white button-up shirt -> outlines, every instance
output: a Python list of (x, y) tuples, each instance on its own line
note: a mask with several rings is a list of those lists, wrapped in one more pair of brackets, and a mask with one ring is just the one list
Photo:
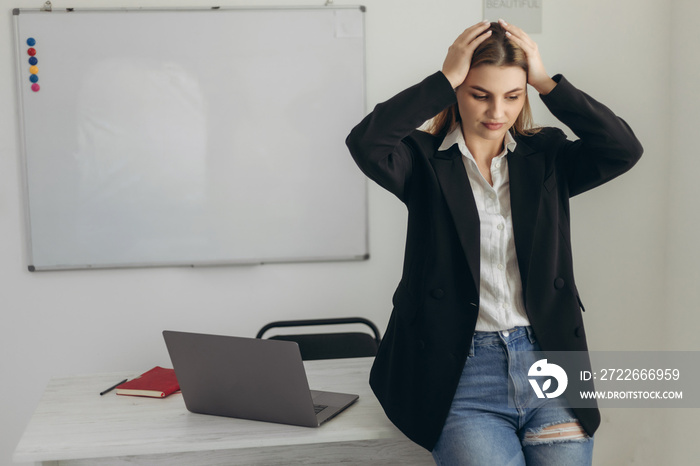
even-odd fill
[(522, 281), (517, 260), (513, 234), (508, 167), (506, 153), (515, 149), (516, 143), (511, 134), (507, 131), (503, 152), (492, 160), (490, 169), (493, 186), (489, 184), (480, 172), (473, 156), (466, 146), (461, 127), (458, 127), (446, 136), (439, 150), (446, 150), (455, 144), (458, 145), (476, 203), (480, 220), (480, 307), (476, 327), (476, 331), (498, 331), (520, 326), (530, 326), (525, 310), (523, 299)]

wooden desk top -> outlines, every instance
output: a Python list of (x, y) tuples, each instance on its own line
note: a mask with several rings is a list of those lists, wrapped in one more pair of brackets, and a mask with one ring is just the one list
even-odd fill
[(58, 377), (50, 381), (28, 426), (15, 451), (14, 460), (18, 462), (33, 462), (69, 459), (169, 454), (223, 450), (255, 449), (285, 446), (358, 442), (391, 439), (410, 447), (414, 446), (388, 420), (368, 384), (368, 373), (372, 362), (371, 358), (305, 362), (310, 387), (314, 389), (360, 394), (359, 400), (336, 418), (318, 428), (309, 428), (196, 414), (187, 411), (180, 392), (163, 399), (119, 396), (113, 391), (103, 396), (98, 394), (120, 380), (137, 376), (142, 372)]

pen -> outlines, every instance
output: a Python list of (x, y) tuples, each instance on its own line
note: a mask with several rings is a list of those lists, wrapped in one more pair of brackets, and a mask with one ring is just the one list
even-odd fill
[(101, 392), (100, 395), (101, 396), (111, 391), (120, 385), (128, 381), (128, 379), (124, 379), (111, 387)]

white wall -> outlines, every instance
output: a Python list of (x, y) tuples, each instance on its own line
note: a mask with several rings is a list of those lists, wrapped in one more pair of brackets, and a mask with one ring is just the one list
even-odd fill
[[(390, 309), (390, 298), (401, 271), (406, 211), (399, 202), (375, 186), (370, 185), (370, 245), (372, 257), (368, 262), (272, 265), (247, 267), (136, 269), (30, 273), (26, 269), (14, 68), (14, 49), (10, 10), (14, 7), (40, 7), (43, 1), (0, 0), (0, 77), (0, 239), (0, 282), (2, 286), (0, 357), (0, 464), (10, 464), (10, 456), (50, 376), (120, 370), (138, 371), (169, 362), (159, 333), (166, 328), (253, 336), (264, 323), (281, 318), (364, 315), (384, 329)], [(685, 54), (694, 54), (699, 36), (692, 20), (700, 11), (692, 0), (676, 0), (673, 17), (668, 3), (651, 0), (561, 0), (544, 2), (543, 34), (535, 35), (550, 73), (563, 72), (572, 82), (609, 105), (632, 125), (645, 147), (645, 156), (634, 170), (617, 181), (572, 201), (577, 282), (588, 312), (585, 316), (591, 349), (699, 349), (691, 324), (699, 321), (691, 312), (697, 293), (698, 249), (693, 242), (698, 220), (692, 174), (699, 164), (691, 150), (681, 154), (699, 121), (692, 107), (697, 100), (698, 67), (685, 62)], [(368, 108), (440, 68), (447, 47), (464, 28), (481, 19), (480, 0), (369, 0), (334, 2), (366, 5)], [(689, 433), (697, 431), (683, 413), (606, 409), (596, 443), (595, 464), (689, 464)], [(185, 0), (104, 0), (103, 6), (190, 6), (199, 3)], [(227, 0), (214, 3), (224, 6), (249, 4), (296, 5), (304, 2), (281, 0), (258, 2)], [(92, 0), (55, 1), (54, 8), (94, 6)], [(542, 105), (534, 105), (539, 123), (554, 123)], [(683, 26), (671, 34), (672, 18)], [(670, 56), (671, 46), (679, 46), (677, 54)]]
[[(660, 309), (668, 323), (666, 330), (665, 339), (669, 349), (687, 351), (700, 349), (700, 340), (697, 335), (697, 330), (700, 326), (700, 316), (697, 311), (700, 300), (700, 273), (697, 268), (700, 263), (700, 248), (698, 244), (698, 233), (700, 229), (700, 210), (697, 203), (700, 198), (700, 184), (697, 179), (698, 168), (700, 163), (695, 145), (700, 118), (698, 112), (700, 101), (700, 90), (697, 85), (700, 80), (700, 66), (697, 49), (700, 39), (700, 31), (697, 26), (697, 19), (700, 15), (700, 3), (692, 0), (676, 0), (674, 4), (670, 33), (672, 39), (671, 94), (671, 144), (659, 155), (669, 163), (669, 201), (666, 207), (668, 212), (668, 254), (666, 266), (666, 301)], [(667, 410), (665, 441), (668, 464), (694, 464), (698, 457), (689, 446), (697, 442), (697, 409), (689, 410)]]

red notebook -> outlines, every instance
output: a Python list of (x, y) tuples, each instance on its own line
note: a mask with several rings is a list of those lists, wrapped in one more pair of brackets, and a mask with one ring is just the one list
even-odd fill
[(164, 368), (157, 366), (138, 377), (122, 384), (116, 388), (117, 395), (124, 395), (163, 398), (179, 390), (179, 385), (175, 375), (174, 369)]

